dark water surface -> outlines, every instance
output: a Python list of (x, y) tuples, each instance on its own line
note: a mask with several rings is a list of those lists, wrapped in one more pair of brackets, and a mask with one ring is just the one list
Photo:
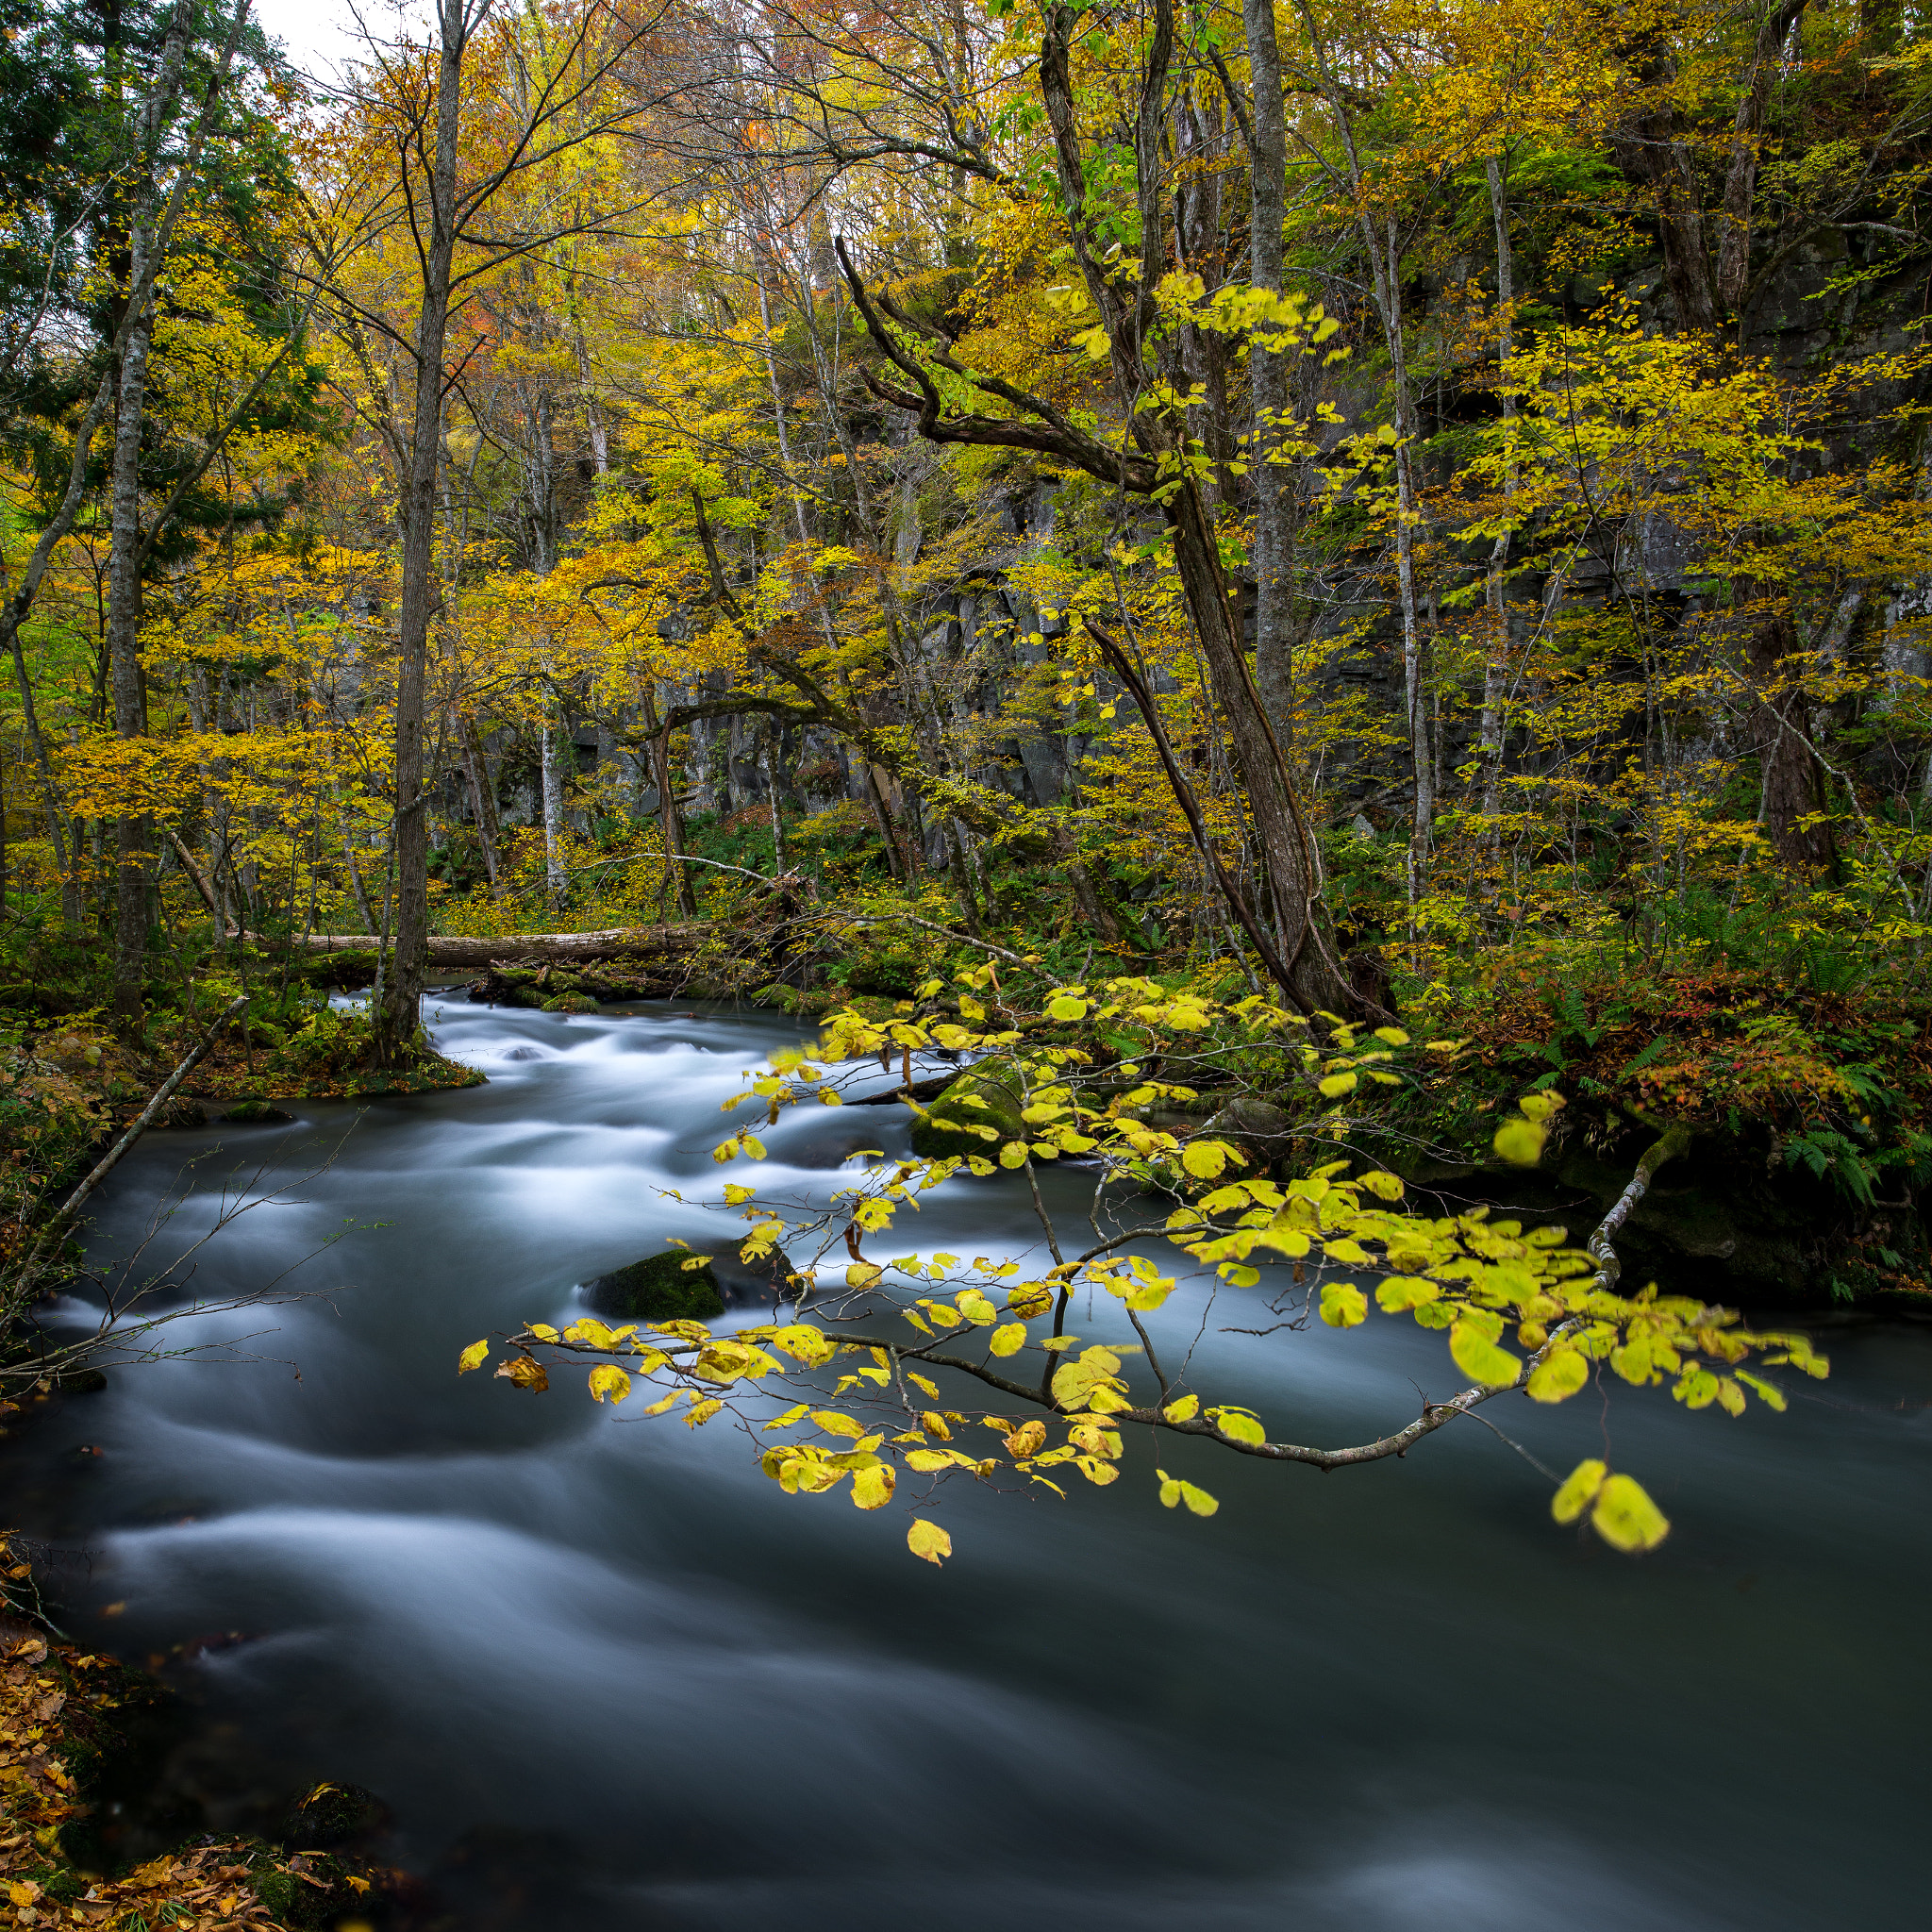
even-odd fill
[[(569, 1320), (580, 1280), (717, 1225), (657, 1191), (715, 1194), (721, 1099), (791, 1024), (658, 1010), (573, 1019), (447, 1007), (439, 1041), (491, 1074), (481, 1090), (368, 1108), (304, 1104), (298, 1126), (151, 1136), (125, 1165), (97, 1228), (100, 1252), (125, 1252), (173, 1192), (188, 1192), (157, 1254), (208, 1219), (222, 1179), (272, 1153), (299, 1175), (355, 1122), (332, 1168), (222, 1234), (194, 1278), (204, 1294), (269, 1278), (351, 1216), (388, 1225), (349, 1237), (297, 1278), (341, 1292), (274, 1311), (258, 1364), (174, 1363), (123, 1374), (5, 1446), (12, 1520), (66, 1549), (74, 1634), (135, 1658), (240, 1631), (177, 1671), (199, 1712), (169, 1772), (213, 1825), (255, 1825), (320, 1777), (368, 1785), (394, 1809), (396, 1860), (425, 1874), (465, 1926), (982, 1931), (1030, 1922), (1083, 1932), (1201, 1924), (1224, 1932), (1914, 1926), (1925, 1924), (1932, 1335), (1876, 1324), (1830, 1336), (1835, 1373), (1779, 1415), (1685, 1414), (1658, 1392), (1622, 1391), (1608, 1416), (1612, 1460), (1646, 1479), (1676, 1526), (1662, 1552), (1634, 1563), (1547, 1522), (1547, 1486), (1488, 1429), (1457, 1424), (1401, 1462), (1331, 1476), (1164, 1448), (1224, 1502), (1210, 1522), (1159, 1509), (1144, 1448), (1110, 1490), (998, 1497), (956, 1481), (939, 1507), (958, 1553), (942, 1574), (905, 1552), (905, 1510), (782, 1495), (722, 1424), (701, 1432), (591, 1406), (572, 1371), (541, 1398), (453, 1369), (464, 1343), (529, 1319)], [(1195, 1378), (1301, 1440), (1343, 1442), (1394, 1427), (1454, 1380), (1439, 1339), (1394, 1321), (1257, 1341), (1221, 1329), (1262, 1323), (1254, 1297), (1219, 1291)], [(770, 1133), (764, 1185), (828, 1190), (827, 1162), (857, 1140), (899, 1147), (895, 1109), (816, 1110)], [(927, 1250), (1019, 1255), (1036, 1230), (1006, 1179), (930, 1197), (916, 1237)], [(1488, 1412), (1558, 1470), (1603, 1450), (1603, 1410), (1589, 1394), (1552, 1413), (1509, 1397)], [(1156, 1341), (1202, 1326), (1199, 1288), (1169, 1301)]]

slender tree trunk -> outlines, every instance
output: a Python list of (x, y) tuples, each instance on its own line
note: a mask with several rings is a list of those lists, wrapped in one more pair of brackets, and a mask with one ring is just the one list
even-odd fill
[(464, 0), (441, 0), (435, 146), (429, 190), (422, 298), (413, 349), (415, 390), (413, 422), (401, 502), (402, 551), (396, 724), (395, 946), (390, 979), (377, 1021), (385, 1054), (412, 1039), (417, 1031), (428, 954), (427, 838), (424, 733), (428, 631), (436, 608), (432, 571), (441, 427), (444, 350), (455, 242), (455, 201), (459, 132), (459, 93), (467, 31)]
[[(1291, 479), (1288, 465), (1274, 459), (1288, 431), (1290, 406), (1289, 358), (1271, 345), (1270, 332), (1264, 325), (1251, 335), (1249, 357), (1254, 435), (1251, 473), (1255, 497), (1253, 557), (1256, 586), (1255, 679), (1278, 739), (1287, 742), (1292, 712), (1292, 650), (1291, 547)], [(1273, 0), (1242, 0), (1253, 95), (1251, 132), (1251, 275), (1254, 285), (1278, 294), (1283, 287), (1286, 142), (1281, 69)]]
[[(1478, 756), (1483, 817), (1493, 820), (1499, 811), (1506, 726), (1505, 707), (1510, 665), (1510, 639), (1507, 594), (1511, 535), (1506, 528), (1494, 540), (1487, 576), (1486, 602), (1489, 620)], [(1513, 258), (1503, 175), (1497, 157), (1487, 160), (1487, 174), (1496, 242), (1499, 368), (1501, 373), (1501, 407), (1506, 428), (1514, 422), (1517, 407), (1508, 368), (1513, 353)], [(1506, 468), (1503, 484), (1506, 504), (1514, 499), (1516, 479), (1513, 461)]]
[[(111, 548), (107, 650), (114, 727), (123, 741), (140, 740), (145, 729), (139, 652), (141, 608), (140, 453), (152, 314), (138, 317), (126, 341), (122, 363), (111, 482)], [(138, 1032), (143, 1020), (152, 824), (145, 814), (125, 814), (116, 821), (116, 869), (112, 1006), (118, 1027), (130, 1034)], [(144, 283), (149, 237), (144, 221), (136, 221), (131, 283)]]
[(553, 906), (561, 908), (568, 890), (568, 877), (563, 866), (562, 840), (565, 811), (563, 780), (557, 746), (557, 732), (550, 716), (546, 715), (541, 732), (541, 808), (546, 865), (546, 888)]
[(658, 793), (660, 827), (668, 872), (674, 883), (676, 906), (682, 918), (696, 919), (697, 908), (691, 875), (691, 868), (682, 862), (684, 852), (683, 829), (670, 755), (670, 729), (668, 722), (660, 728), (657, 724), (654, 701), (646, 697), (646, 726), (651, 729), (654, 768)]
[(458, 737), (472, 791), (479, 842), (487, 878), (493, 898), (500, 892), (500, 882), (497, 845), (498, 827), (488, 771), (488, 764), (474, 720), (464, 715), (458, 720)]
[(788, 869), (782, 806), (777, 776), (778, 762), (771, 737), (768, 736), (762, 748), (762, 758), (774, 850), (774, 874), (783, 875)]

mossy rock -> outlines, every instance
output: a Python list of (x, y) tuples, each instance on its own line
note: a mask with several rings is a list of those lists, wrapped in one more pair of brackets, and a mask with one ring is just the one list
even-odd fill
[(388, 1808), (377, 1796), (358, 1785), (324, 1783), (313, 1788), (290, 1812), (277, 1836), (290, 1852), (308, 1849), (334, 1850), (344, 1845), (373, 1838), (385, 1829), (391, 1820)]
[[(1027, 1128), (1020, 1114), (1024, 1102), (1018, 1080), (1010, 1072), (974, 1068), (954, 1078), (930, 1104), (925, 1118), (916, 1121), (911, 1133), (911, 1151), (925, 1158), (979, 1154), (991, 1157), (1003, 1141), (1026, 1138)], [(995, 1132), (990, 1141), (981, 1130), (989, 1128)]]
[(226, 1122), (238, 1124), (279, 1124), (291, 1123), (294, 1117), (264, 1099), (249, 1099), (228, 1108), (222, 1116)]
[(631, 1320), (660, 1322), (682, 1319), (707, 1321), (725, 1312), (719, 1281), (708, 1261), (690, 1270), (683, 1265), (691, 1257), (683, 1250), (674, 1250), (641, 1259), (586, 1284), (591, 1305), (602, 1312)]
[(569, 1014), (596, 1012), (599, 1008), (599, 1001), (580, 991), (567, 991), (559, 995), (543, 1000), (541, 1010)]

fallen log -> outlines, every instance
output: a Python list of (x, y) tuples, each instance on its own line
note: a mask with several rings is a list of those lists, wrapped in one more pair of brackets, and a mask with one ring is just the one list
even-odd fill
[[(518, 933), (491, 936), (430, 936), (427, 959), (431, 968), (482, 968), (503, 961), (564, 963), (601, 961), (631, 957), (691, 952), (700, 944), (706, 928), (698, 923), (573, 933)], [(315, 934), (296, 943), (317, 953), (375, 951), (378, 941), (372, 935)]]

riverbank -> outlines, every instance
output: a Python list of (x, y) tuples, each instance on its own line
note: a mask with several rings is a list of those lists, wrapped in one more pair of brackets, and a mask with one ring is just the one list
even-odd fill
[[(156, 1932), (160, 1925), (209, 1932), (372, 1932), (378, 1923), (390, 1924), (397, 1877), (380, 1867), (322, 1848), (185, 1831), (132, 1860), (125, 1853), (126, 1806), (118, 1793), (139, 1786), (153, 1735), (168, 1724), (171, 1691), (108, 1655), (87, 1652), (9, 1615), (0, 1618), (0, 1890), (12, 1909), (8, 1923), (24, 1928), (86, 1926), (105, 1932)], [(11, 1546), (2, 1541), (10, 1572), (20, 1567)]]

